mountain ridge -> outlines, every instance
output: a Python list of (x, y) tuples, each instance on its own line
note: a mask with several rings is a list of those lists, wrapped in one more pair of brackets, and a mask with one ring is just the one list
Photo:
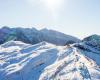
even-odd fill
[(4, 27), (0, 29), (0, 37), (2, 37), (1, 41), (0, 39), (0, 44), (4, 43), (5, 42), (11, 40), (22, 41), (26, 43), (34, 44), (44, 41), (52, 43), (58, 45), (65, 45), (67, 42), (68, 41), (72, 40), (74, 42), (80, 42), (80, 39), (77, 38), (69, 35), (67, 35), (63, 33), (53, 30), (43, 29), (45, 30), (41, 29), (43, 30), (38, 30), (34, 28), (14, 28)]

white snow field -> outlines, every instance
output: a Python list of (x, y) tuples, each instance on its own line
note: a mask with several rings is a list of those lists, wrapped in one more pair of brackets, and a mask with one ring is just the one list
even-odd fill
[[(100, 80), (100, 54), (96, 53), (91, 51), (92, 52), (82, 50), (74, 46), (75, 45), (57, 46), (46, 42), (42, 42), (34, 45), (27, 44), (20, 41), (10, 41), (1, 45), (0, 46), (0, 80)], [(88, 48), (90, 48), (89, 46)]]

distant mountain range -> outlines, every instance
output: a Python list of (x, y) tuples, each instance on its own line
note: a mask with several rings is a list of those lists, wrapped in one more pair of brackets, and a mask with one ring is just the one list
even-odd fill
[(58, 45), (64, 45), (71, 42), (72, 43), (80, 42), (80, 40), (78, 38), (68, 35), (65, 34), (57, 31), (45, 29), (39, 30), (34, 29), (36, 28), (14, 28), (4, 27), (0, 29), (0, 44), (2, 44), (6, 42), (11, 40), (20, 41), (31, 44), (34, 44), (44, 41)]

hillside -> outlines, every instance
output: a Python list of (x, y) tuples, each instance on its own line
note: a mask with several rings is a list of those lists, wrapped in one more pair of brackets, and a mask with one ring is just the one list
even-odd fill
[[(81, 43), (74, 44), (66, 46), (57, 46), (53, 44), (45, 42), (43, 42), (33, 45), (28, 44), (18, 41), (10, 41), (6, 43), (5, 43), (0, 46), (0, 80), (100, 80), (100, 64), (99, 60), (100, 58), (100, 54), (98, 54), (94, 52), (99, 52), (100, 53), (100, 51), (97, 50), (93, 51), (89, 51), (83, 49), (85, 48), (80, 48), (78, 44), (82, 44), (86, 46), (85, 44)], [(89, 50), (94, 49), (94, 48), (90, 46), (91, 47), (85, 47)], [(5, 47), (6, 46), (8, 47)]]

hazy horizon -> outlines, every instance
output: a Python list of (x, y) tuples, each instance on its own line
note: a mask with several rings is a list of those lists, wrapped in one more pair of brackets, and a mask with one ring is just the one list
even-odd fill
[(90, 35), (95, 34), (96, 34), (100, 35), (100, 9), (100, 0), (81, 0), (83, 1), (77, 0), (1, 0), (0, 3), (0, 27), (4, 26), (15, 27), (34, 27), (38, 29), (46, 28), (56, 30), (66, 34), (74, 36), (82, 39), (83, 38)]

